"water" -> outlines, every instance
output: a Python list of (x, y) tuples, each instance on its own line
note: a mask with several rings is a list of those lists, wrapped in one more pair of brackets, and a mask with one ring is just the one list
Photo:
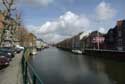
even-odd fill
[(38, 53), (38, 55), (33, 57), (31, 61), (32, 64), (36, 71), (39, 75), (42, 80), (43, 80), (44, 84), (125, 84), (125, 62), (121, 62), (112, 60), (103, 59), (99, 59), (87, 56), (80, 55), (76, 55), (69, 52), (65, 51), (55, 48), (48, 48)]

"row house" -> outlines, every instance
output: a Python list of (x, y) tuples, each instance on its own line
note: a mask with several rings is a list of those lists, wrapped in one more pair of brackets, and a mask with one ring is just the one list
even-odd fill
[(72, 40), (72, 49), (80, 49), (81, 48), (80, 43), (81, 45), (80, 36), (83, 32), (80, 33), (71, 38)]
[(86, 48), (93, 49), (102, 49), (113, 50), (117, 50), (121, 51), (125, 50), (125, 20), (119, 20), (114, 28), (110, 28), (108, 32), (105, 34), (103, 34), (97, 31), (94, 31), (92, 32), (87, 35), (86, 36), (85, 32), (80, 33), (76, 35), (71, 38), (63, 40), (63, 41), (58, 43), (58, 46), (63, 48), (74, 49), (82, 49)]
[(82, 32), (76, 35), (71, 38), (66, 39), (62, 41), (57, 44), (57, 47), (67, 49), (82, 49), (86, 48), (93, 49), (103, 49), (105, 47), (104, 42), (105, 38), (104, 35), (97, 31), (95, 31), (93, 32), (89, 34), (88, 34), (84, 32)]
[(112, 28), (107, 32), (106, 37), (105, 44), (106, 42), (107, 48), (107, 49), (118, 50), (120, 51), (125, 50), (125, 20), (119, 20), (118, 22), (117, 20), (117, 25), (113, 28)]
[(35, 35), (31, 33), (26, 33), (28, 34), (25, 34), (23, 39), (24, 41), (23, 42), (23, 46), (28, 47), (35, 47), (36, 45), (36, 39), (37, 39)]
[(80, 49), (81, 48), (80, 44), (81, 40), (80, 42), (80, 35), (83, 33), (80, 33), (70, 38), (68, 38), (56, 44), (57, 46), (57, 47), (71, 50), (74, 49)]
[(104, 34), (101, 33), (97, 31), (94, 31), (90, 33), (88, 37), (86, 37), (84, 41), (85, 41), (85, 48), (94, 49), (104, 49), (105, 47), (104, 39), (105, 40)]

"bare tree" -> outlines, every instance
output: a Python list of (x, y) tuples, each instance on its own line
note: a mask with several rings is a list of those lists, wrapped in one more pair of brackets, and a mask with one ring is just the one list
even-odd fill
[(12, 7), (14, 4), (14, 0), (2, 0), (3, 4), (5, 7), (7, 11), (8, 15), (9, 15), (12, 9)]
[(13, 10), (14, 0), (2, 0), (3, 6), (5, 7), (3, 15), (4, 17), (3, 23), (4, 25), (3, 32), (1, 36), (1, 40), (0, 44), (2, 47), (2, 42), (4, 41), (5, 31), (6, 30), (10, 31), (11, 33), (13, 30), (13, 28), (17, 28), (15, 26), (17, 22), (15, 21), (17, 20), (13, 20), (15, 19), (11, 17), (11, 13), (14, 9), (15, 10), (14, 8)]

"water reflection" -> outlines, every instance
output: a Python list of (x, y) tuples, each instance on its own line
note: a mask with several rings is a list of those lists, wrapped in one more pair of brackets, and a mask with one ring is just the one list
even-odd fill
[(44, 84), (124, 84), (124, 77), (123, 73), (125, 69), (125, 67), (124, 69), (125, 63), (115, 62), (117, 61), (111, 61), (101, 60), (94, 58), (86, 56), (80, 55), (76, 55), (69, 52), (64, 51), (54, 48), (51, 48), (44, 50), (41, 52), (31, 60), (32, 64), (35, 68), (37, 72), (41, 78), (43, 80)]

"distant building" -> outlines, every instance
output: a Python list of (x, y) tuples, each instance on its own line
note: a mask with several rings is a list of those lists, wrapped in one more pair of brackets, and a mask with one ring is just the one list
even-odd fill
[(56, 44), (57, 47), (69, 50), (76, 49), (80, 49), (82, 47), (79, 45), (82, 45), (80, 39), (81, 41), (81, 36), (79, 36), (83, 33), (82, 32), (70, 38), (68, 38)]
[(125, 50), (125, 20), (119, 20), (114, 28), (108, 29), (110, 30), (106, 33), (108, 34), (103, 34), (97, 31), (94, 31), (90, 33), (87, 36), (85, 33), (85, 36), (83, 32), (76, 35), (71, 38), (66, 39), (62, 41), (57, 44), (57, 47), (69, 49), (82, 49), (86, 48), (93, 49), (102, 49), (113, 50), (117, 50), (121, 51)]
[(110, 29), (105, 36), (106, 49), (113, 50), (117, 49), (115, 47), (116, 40), (115, 39), (116, 34), (114, 29)]
[(23, 38), (23, 42), (22, 43), (24, 47), (35, 47), (36, 45), (36, 36), (34, 34), (30, 33), (26, 33), (25, 35), (24, 33), (22, 40)]
[(87, 46), (87, 40), (88, 36), (84, 36), (80, 41), (80, 45), (81, 49), (85, 49)]
[(36, 46), (37, 50), (41, 50), (43, 45), (45, 44), (42, 39), (37, 39), (36, 42)]
[(104, 34), (101, 33), (97, 31), (93, 31), (94, 32), (91, 32), (87, 38), (85, 38), (86, 43), (85, 41), (86, 45), (85, 43), (86, 47), (86, 48), (95, 49), (103, 49), (105, 46), (104, 41), (105, 39)]
[(81, 36), (83, 32), (79, 33), (70, 39), (72, 39), (72, 49), (80, 49), (81, 48), (80, 44), (81, 44), (80, 40), (82, 39)]

